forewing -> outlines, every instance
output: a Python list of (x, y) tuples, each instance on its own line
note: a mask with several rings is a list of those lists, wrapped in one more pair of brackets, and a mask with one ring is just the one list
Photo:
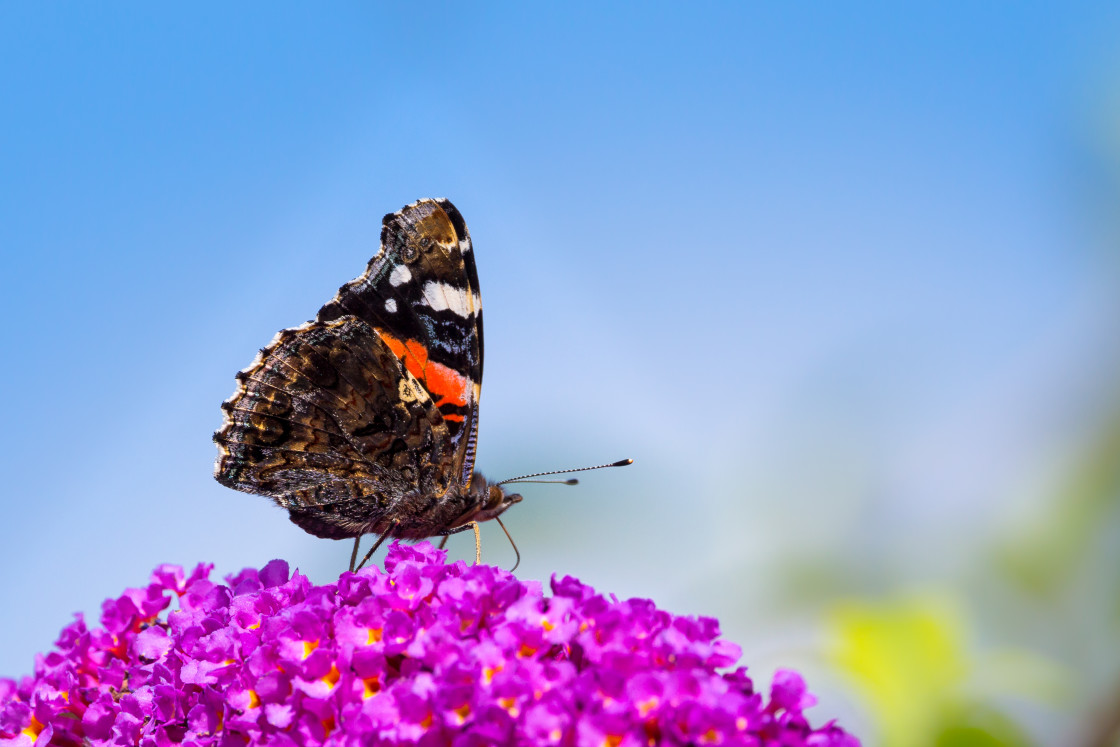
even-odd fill
[(478, 279), (470, 237), (460, 213), (448, 200), (424, 199), (384, 217), (380, 252), (371, 260), (364, 274), (340, 288), (338, 294), (318, 312), (317, 320), (322, 323), (354, 315), (368, 324), (431, 395), (443, 418), (453, 454), (453, 472), (464, 486), (469, 483), (473, 469), (477, 427), (477, 411), (483, 367), (483, 331)]
[(220, 452), (214, 473), (219, 482), (237, 490), (270, 496), (290, 511), (294, 521), (318, 536), (346, 537), (366, 532), (391, 510), (395, 499), (414, 488), (441, 494), (449, 487), (455, 455), (447, 440), (447, 426), (434, 401), (385, 342), (365, 321), (351, 317), (329, 322), (312, 322), (280, 332), (249, 367), (238, 374), (238, 390), (222, 405), (226, 421), (214, 437)]

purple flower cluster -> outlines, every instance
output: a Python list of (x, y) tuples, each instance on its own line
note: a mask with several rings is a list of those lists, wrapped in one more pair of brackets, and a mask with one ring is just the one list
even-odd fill
[[(739, 659), (739, 647), (720, 639), (716, 620), (672, 616), (645, 600), (608, 600), (571, 577), (552, 580), (552, 596), (498, 568), (445, 562), (445, 554), (425, 543), (391, 548), (383, 572), (375, 568), (342, 575), (337, 583), (316, 587), (281, 560), (228, 578), (228, 586), (208, 581), (211, 566), (201, 565), (188, 575), (176, 566), (159, 566), (148, 586), (103, 603), (102, 628), (88, 629), (81, 617), (62, 631), (55, 650), (37, 659), (34, 675), (18, 683), (0, 678), (0, 745), (41, 745), (308, 745), (427, 744), (607, 745), (695, 744), (857, 746), (858, 741), (833, 724), (811, 729), (801, 711), (815, 702), (796, 672), (778, 671), (768, 701), (755, 690), (744, 668), (719, 673)], [(162, 615), (175, 597), (179, 608)]]

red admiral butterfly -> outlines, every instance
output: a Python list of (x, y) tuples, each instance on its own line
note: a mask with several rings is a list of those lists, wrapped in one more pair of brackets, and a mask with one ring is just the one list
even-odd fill
[(474, 469), (483, 360), (482, 309), (470, 235), (458, 210), (446, 199), (423, 199), (383, 218), (381, 249), (361, 276), (341, 287), (311, 322), (279, 332), (248, 368), (237, 374), (238, 390), (223, 404), (224, 424), (214, 435), (219, 451), (214, 474), (220, 483), (236, 490), (268, 496), (288, 511), (291, 520), (309, 533), (324, 538), (356, 538), (350, 565), (352, 571), (361, 535), (380, 535), (362, 565), (386, 538), (417, 539), (449, 535), (474, 527), (477, 553), (477, 522), (496, 518), (523, 497), (503, 490), (502, 483), (490, 483)]

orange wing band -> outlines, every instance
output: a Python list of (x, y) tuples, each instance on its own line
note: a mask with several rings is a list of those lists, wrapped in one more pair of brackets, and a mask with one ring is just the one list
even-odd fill
[[(468, 406), (472, 390), (472, 384), (469, 378), (442, 364), (430, 360), (426, 347), (416, 340), (402, 341), (381, 329), (375, 331), (404, 364), (407, 370), (422, 383), (429, 392), (438, 398), (435, 403), (437, 407), (447, 404), (462, 407)], [(453, 413), (444, 415), (447, 420), (463, 421), (463, 416)]]

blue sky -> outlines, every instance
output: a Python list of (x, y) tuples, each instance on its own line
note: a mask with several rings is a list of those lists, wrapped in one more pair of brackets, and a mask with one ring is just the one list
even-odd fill
[[(761, 669), (802, 654), (773, 636), (784, 620), (760, 611), (779, 595), (777, 565), (839, 557), (860, 567), (890, 558), (889, 570), (851, 582), (852, 589), (903, 587), (952, 574), (971, 543), (1030, 501), (1025, 485), (1048, 479), (1059, 454), (1090, 432), (1103, 375), (1115, 370), (1115, 268), (1102, 250), (1101, 175), (1117, 93), (1117, 9), (1109, 5), (941, 3), (921, 8), (823, 4), (332, 4), (53, 5), (24, 3), (0, 7), (0, 293), (8, 351), (0, 376), (7, 419), (0, 442), (6, 485), (0, 547), (0, 616), (0, 674), (24, 674), (75, 609), (93, 613), (103, 597), (144, 581), (155, 563), (214, 561), (222, 574), (282, 556), (324, 583), (344, 566), (349, 548), (306, 536), (265, 500), (225, 490), (211, 479), (219, 403), (233, 391), (233, 376), (277, 330), (305, 321), (376, 252), (381, 216), (423, 196), (447, 196), (462, 210), (476, 244), (485, 311), (487, 362), (478, 468), (492, 478), (634, 456), (636, 466), (589, 476), (578, 490), (537, 486), (509, 518), (530, 578), (568, 572), (619, 596), (650, 596), (676, 612), (718, 614)], [(492, 562), (512, 562), (504, 536), (488, 527), (483, 551)]]

